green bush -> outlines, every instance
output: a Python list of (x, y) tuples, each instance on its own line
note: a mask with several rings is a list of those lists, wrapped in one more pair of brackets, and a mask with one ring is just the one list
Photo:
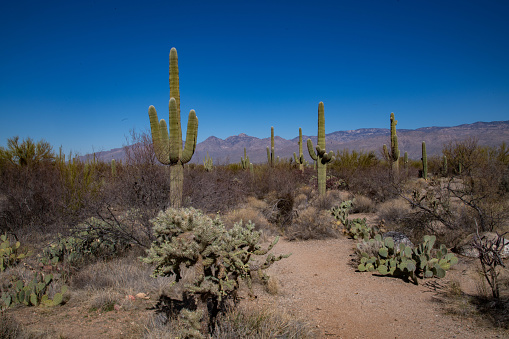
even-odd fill
[(88, 219), (83, 223), (78, 225), (73, 231), (73, 235), (65, 237), (60, 237), (57, 242), (44, 249), (41, 260), (45, 265), (55, 265), (59, 263), (64, 263), (73, 266), (80, 266), (91, 259), (95, 258), (116, 256), (121, 253), (130, 246), (129, 240), (113, 225), (105, 221), (93, 217)]

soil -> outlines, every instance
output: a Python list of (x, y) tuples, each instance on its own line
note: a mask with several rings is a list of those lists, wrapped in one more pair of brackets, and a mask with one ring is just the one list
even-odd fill
[[(256, 289), (257, 300), (242, 300), (248, 305), (271, 306), (285, 311), (316, 326), (320, 338), (509, 338), (509, 331), (476, 325), (475, 319), (446, 313), (443, 304), (436, 301), (438, 291), (451, 280), (458, 281), (463, 291), (475, 293), (471, 268), (474, 262), (464, 259), (441, 280), (429, 279), (418, 285), (394, 278), (378, 276), (374, 274), (357, 272), (352, 262), (354, 250), (354, 241), (346, 238), (289, 242), (280, 239), (272, 253), (292, 253), (291, 257), (274, 264), (268, 272), (278, 284), (277, 293), (272, 295), (264, 291), (259, 284)], [(154, 300), (136, 299), (130, 307), (127, 303), (123, 309), (106, 312), (89, 311), (71, 299), (66, 305), (53, 308), (23, 307), (13, 310), (14, 317), (30, 330), (53, 333), (54, 337), (73, 338), (137, 338), (153, 311), (148, 308), (154, 304)]]

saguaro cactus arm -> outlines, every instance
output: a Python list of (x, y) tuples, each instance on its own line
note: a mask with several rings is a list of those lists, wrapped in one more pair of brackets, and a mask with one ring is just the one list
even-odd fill
[(317, 161), (317, 155), (314, 150), (313, 144), (311, 140), (312, 139), (308, 139), (307, 141), (307, 145), (309, 154), (314, 161)]
[(194, 110), (191, 110), (189, 114), (186, 136), (186, 140), (184, 148), (181, 159), (181, 163), (186, 163), (190, 161), (194, 153), (196, 148), (198, 128), (198, 119)]
[(149, 108), (149, 115), (153, 145), (155, 154), (158, 160), (163, 164), (168, 165), (170, 164), (169, 157), (169, 143), (166, 123), (162, 118), (159, 122), (155, 107), (151, 105)]

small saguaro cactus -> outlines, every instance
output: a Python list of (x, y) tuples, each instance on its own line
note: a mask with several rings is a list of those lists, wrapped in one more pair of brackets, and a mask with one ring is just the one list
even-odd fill
[(408, 170), (408, 152), (405, 152), (404, 155), (404, 161), (403, 159), (404, 165), (404, 169), (407, 170)]
[(250, 167), (250, 160), (248, 156), (247, 155), (246, 148), (244, 148), (244, 157), (241, 157), (241, 163), (242, 169), (246, 170), (247, 169)]
[(112, 159), (111, 162), (111, 173), (112, 177), (116, 177), (117, 173), (116, 168), (116, 163), (115, 159)]
[(316, 161), (317, 165), (317, 176), (318, 190), (320, 195), (325, 195), (326, 191), (326, 165), (330, 162), (335, 160), (333, 150), (326, 154), (325, 145), (325, 128), (324, 109), (324, 105), (321, 101), (318, 106), (318, 134), (317, 139), (316, 154), (314, 150), (312, 141), (308, 138), (307, 143), (308, 151), (312, 159)]
[(270, 167), (273, 167), (275, 165), (276, 161), (274, 146), (274, 127), (271, 127), (271, 146), (269, 151), (269, 147), (267, 147), (267, 153), (268, 163)]
[(443, 166), (442, 170), (443, 172), (443, 176), (447, 176), (448, 172), (448, 169), (447, 158), (444, 154), (443, 159)]
[(299, 149), (299, 154), (298, 158), (295, 152), (293, 154), (295, 162), (299, 165), (299, 169), (303, 172), (304, 170), (305, 160), (303, 154), (302, 135), (302, 130), (303, 129), (299, 128), (299, 139), (298, 143)]
[(213, 160), (209, 155), (208, 151), (207, 150), (207, 154), (204, 160), (203, 161), (204, 165), (204, 169), (208, 172), (212, 171), (213, 169)]
[(427, 161), (426, 146), (424, 140), (422, 143), (422, 159), (421, 157), (422, 163), (422, 177), (423, 179), (427, 179), (427, 174), (428, 170)]
[(398, 146), (398, 140), (396, 132), (396, 126), (398, 122), (395, 118), (394, 113), (390, 113), (390, 132), (391, 146), (390, 153), (385, 144), (383, 146), (384, 155), (391, 163), (393, 174), (397, 174), (399, 171), (399, 162), (400, 152)]
[(152, 106), (149, 107), (149, 115), (154, 151), (159, 162), (170, 166), (170, 206), (176, 208), (181, 207), (182, 199), (184, 171), (183, 167), (185, 163), (190, 161), (194, 153), (196, 146), (198, 127), (198, 119), (194, 110), (190, 110), (188, 121), (185, 148), (182, 147), (182, 135), (180, 113), (180, 103), (179, 80), (178, 61), (177, 50), (173, 47), (170, 52), (170, 69), (169, 73), (170, 91), (169, 114), (169, 134), (167, 125), (164, 119), (158, 120), (156, 109)]

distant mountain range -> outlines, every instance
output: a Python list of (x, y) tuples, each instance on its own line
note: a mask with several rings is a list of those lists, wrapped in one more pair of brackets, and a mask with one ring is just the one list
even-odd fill
[[(497, 146), (504, 142), (509, 143), (509, 121), (497, 121), (493, 122), (479, 122), (451, 127), (424, 127), (413, 130), (407, 129), (398, 129), (397, 133), (401, 157), (406, 150), (410, 159), (421, 159), (421, 142), (425, 140), (428, 155), (440, 155), (444, 145), (451, 141), (461, 141), (471, 137), (477, 138), (480, 145)], [(207, 153), (211, 156), (215, 164), (223, 164), (240, 162), (245, 147), (251, 163), (262, 163), (267, 161), (266, 149), (270, 144), (270, 137), (261, 139), (241, 133), (241, 134), (222, 139), (212, 136), (197, 145), (196, 150), (191, 162), (196, 163), (202, 163)], [(345, 149), (361, 151), (375, 151), (379, 157), (383, 144), (390, 145), (390, 129), (378, 128), (364, 128), (355, 130), (333, 132), (326, 135), (326, 149), (335, 151)], [(281, 158), (293, 157), (293, 153), (298, 151), (298, 136), (290, 140), (275, 136), (275, 154)], [(124, 158), (124, 152), (123, 148), (109, 150), (96, 153), (97, 158), (104, 161), (109, 161), (113, 159), (119, 160)], [(316, 146), (316, 136), (303, 136), (304, 156), (310, 161), (306, 143), (309, 137)]]

